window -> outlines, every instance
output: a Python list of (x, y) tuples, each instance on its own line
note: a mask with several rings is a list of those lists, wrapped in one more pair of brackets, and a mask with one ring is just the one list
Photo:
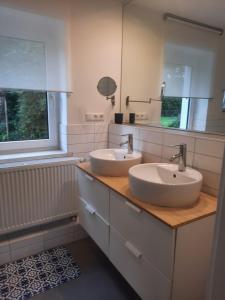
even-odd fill
[(42, 92), (28, 92), (24, 91), (22, 92), (2, 92), (0, 96), (0, 129), (1, 127), (0, 136), (0, 142), (43, 139), (49, 139), (48, 120), (48, 111), (47, 94)]
[[(166, 84), (166, 95), (168, 96), (163, 97), (161, 115), (161, 125), (167, 127), (171, 127), (184, 129), (188, 129), (190, 99), (187, 97), (190, 93), (190, 89), (192, 76), (192, 67), (187, 65), (177, 64), (164, 64), (164, 70), (163, 79)], [(169, 49), (167, 49), (167, 54), (168, 56)], [(181, 95), (185, 95), (182, 98)]]
[(180, 128), (181, 114), (182, 98), (176, 97), (163, 97), (162, 103), (161, 116), (160, 122), (163, 127), (169, 127), (176, 128)]
[(162, 106), (161, 123), (163, 126), (194, 130), (204, 131), (206, 127), (208, 108), (208, 99), (211, 98), (213, 79), (213, 71), (215, 63), (215, 50), (198, 48), (194, 43), (191, 46), (183, 44), (181, 41), (176, 43), (169, 42), (165, 43), (164, 52), (163, 80), (165, 83), (165, 91)]
[(61, 91), (67, 91), (67, 75), (65, 29), (64, 21), (4, 7), (0, 7), (0, 103), (0, 154), (59, 149), (59, 107), (62, 96)]
[(0, 92), (0, 153), (7, 151), (15, 152), (15, 150), (23, 150), (35, 148), (40, 148), (44, 149), (49, 148), (54, 148), (58, 143), (58, 131), (56, 130), (58, 126), (58, 104), (57, 95), (52, 93), (33, 91), (21, 91), (11, 90), (13, 91)]

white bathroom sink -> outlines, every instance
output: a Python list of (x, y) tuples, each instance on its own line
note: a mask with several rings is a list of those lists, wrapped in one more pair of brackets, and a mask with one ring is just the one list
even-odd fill
[(90, 155), (91, 163), (91, 167), (93, 172), (99, 175), (106, 176), (127, 176), (129, 168), (133, 166), (141, 163), (142, 155), (141, 153), (137, 152), (134, 151), (132, 154), (128, 154), (126, 149), (101, 149), (100, 150), (96, 150), (91, 152)]
[(188, 168), (183, 172), (178, 172), (178, 166), (174, 164), (158, 163), (150, 163), (146, 164), (142, 164), (132, 167), (129, 171), (129, 182), (132, 193), (141, 200), (150, 203), (154, 205), (170, 207), (182, 207), (189, 206), (195, 203), (199, 196), (202, 183), (202, 177), (201, 173), (194, 169)]

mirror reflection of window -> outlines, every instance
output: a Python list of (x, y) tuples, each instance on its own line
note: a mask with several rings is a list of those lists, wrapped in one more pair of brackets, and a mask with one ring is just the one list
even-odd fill
[(164, 65), (163, 74), (163, 81), (166, 82), (165, 93), (168, 96), (187, 96), (190, 94), (191, 80), (191, 76), (192, 68), (191, 66), (175, 64), (169, 64), (165, 63)]
[[(145, 120), (136, 117), (136, 123), (157, 127), (164, 122), (163, 126), (175, 127), (183, 130), (202, 131), (225, 133), (225, 115), (222, 106), (224, 95), (223, 91), (225, 87), (225, 34), (221, 35), (222, 32), (211, 31), (206, 28), (195, 26), (185, 22), (181, 23), (171, 19), (162, 19), (162, 13), (152, 9), (151, 5), (147, 6), (140, 5), (139, 1), (132, 1), (124, 8), (123, 29), (123, 46), (121, 100), (121, 110), (127, 117), (130, 112), (135, 112), (137, 116), (145, 114)], [(150, 105), (145, 103), (149, 98), (160, 99), (161, 91), (161, 83), (166, 80), (165, 96), (162, 103), (158, 101), (152, 101)], [(126, 96), (141, 102), (131, 103), (126, 107)], [(199, 22), (199, 19), (193, 20)]]
[(163, 72), (163, 80), (166, 84), (165, 94), (170, 96), (164, 98), (162, 105), (163, 107), (161, 117), (161, 122), (162, 126), (167, 127), (173, 127), (183, 129), (188, 129), (188, 118), (190, 102), (188, 98), (182, 97), (180, 95), (190, 95), (192, 70), (192, 67), (187, 65), (169, 64), (165, 64)]
[[(203, 42), (199, 41), (202, 33), (201, 30), (195, 29), (189, 27), (176, 24), (171, 24), (167, 23), (168, 27), (166, 31), (164, 50), (163, 79), (166, 83), (166, 87), (164, 93), (165, 97), (162, 106), (173, 107), (174, 112), (168, 111), (166, 116), (167, 118), (165, 122), (165, 110), (162, 110), (161, 119), (162, 126), (166, 126), (165, 123), (172, 124), (170, 127), (193, 130), (206, 131), (208, 110), (208, 99), (213, 97), (214, 75), (217, 51), (217, 46), (211, 44), (211, 33), (203, 33)], [(176, 117), (176, 122), (169, 121), (169, 116), (172, 120)], [(171, 101), (167, 106), (164, 101)], [(178, 116), (173, 115), (179, 110)], [(181, 34), (182, 30), (186, 31)]]

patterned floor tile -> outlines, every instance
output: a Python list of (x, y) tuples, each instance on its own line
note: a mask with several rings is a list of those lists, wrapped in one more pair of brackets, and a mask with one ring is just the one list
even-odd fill
[(78, 265), (74, 261), (69, 251), (65, 247), (61, 246), (40, 253), (36, 255), (31, 256), (0, 266), (0, 300), (23, 300), (28, 299), (37, 294), (42, 293), (50, 289), (58, 286), (73, 279), (78, 279), (80, 275), (80, 270)]

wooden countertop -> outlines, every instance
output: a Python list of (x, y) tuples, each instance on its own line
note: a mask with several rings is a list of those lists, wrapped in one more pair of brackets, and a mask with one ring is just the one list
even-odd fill
[(88, 174), (107, 186), (108, 187), (119, 194), (138, 207), (148, 213), (152, 215), (170, 227), (175, 228), (183, 225), (197, 220), (216, 213), (217, 203), (217, 198), (201, 192), (199, 199), (194, 206), (185, 208), (170, 208), (157, 206), (144, 202), (133, 196), (130, 190), (128, 181), (128, 177), (111, 177), (101, 176), (94, 174), (91, 170), (90, 163), (85, 162), (85, 163), (78, 164), (78, 168), (84, 171)]

